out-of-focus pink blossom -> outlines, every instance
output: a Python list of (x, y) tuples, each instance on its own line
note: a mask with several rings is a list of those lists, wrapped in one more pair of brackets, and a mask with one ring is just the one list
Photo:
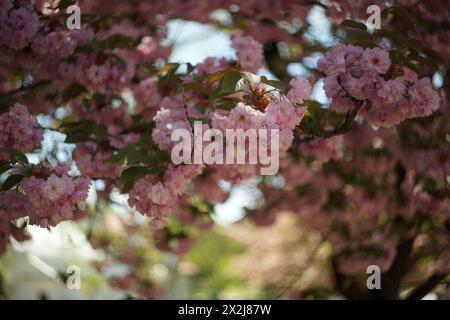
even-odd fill
[(16, 103), (9, 112), (0, 115), (0, 148), (13, 148), (25, 152), (31, 151), (39, 146), (43, 136), (43, 131), (34, 116), (30, 115), (26, 106), (18, 103)]
[(232, 46), (236, 51), (238, 58), (239, 63), (240, 63), (243, 70), (255, 73), (263, 66), (264, 57), (263, 56), (263, 48), (261, 44), (249, 36), (237, 36), (232, 39)]

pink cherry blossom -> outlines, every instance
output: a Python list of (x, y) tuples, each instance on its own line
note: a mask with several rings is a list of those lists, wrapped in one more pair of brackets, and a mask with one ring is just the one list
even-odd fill
[(39, 20), (35, 12), (25, 8), (19, 8), (10, 11), (7, 15), (0, 15), (0, 24), (2, 27), (0, 30), (0, 43), (5, 45), (15, 50), (19, 50), (25, 47), (30, 43), (40, 27)]
[(389, 68), (391, 64), (389, 56), (389, 53), (385, 50), (375, 47), (377, 48), (366, 49), (364, 50), (363, 57), (364, 61), (367, 65), (366, 66), (370, 71), (374, 71), (378, 73), (386, 73)]
[(290, 81), (291, 88), (288, 92), (287, 96), (293, 103), (297, 103), (301, 104), (304, 100), (309, 99), (311, 94), (312, 89), (310, 84), (308, 80), (304, 78), (295, 78)]
[(410, 110), (410, 117), (426, 116), (436, 111), (439, 107), (440, 97), (432, 87), (431, 82), (429, 78), (422, 78), (414, 83), (408, 90), (410, 96), (410, 100), (412, 108)]
[(257, 72), (263, 65), (263, 49), (262, 45), (255, 40), (249, 36), (237, 36), (232, 39), (232, 46), (236, 51), (238, 58), (238, 60), (242, 67), (242, 69), (251, 72)]
[(16, 103), (9, 111), (0, 115), (0, 148), (13, 148), (25, 152), (31, 151), (39, 146), (43, 136), (43, 131), (34, 116), (30, 115), (26, 106), (18, 103)]

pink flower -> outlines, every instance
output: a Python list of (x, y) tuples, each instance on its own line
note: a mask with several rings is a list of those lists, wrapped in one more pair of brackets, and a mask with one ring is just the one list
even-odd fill
[(224, 130), (229, 127), (229, 122), (228, 118), (229, 112), (227, 112), (223, 110), (218, 110), (214, 112), (211, 117), (211, 124), (212, 128), (223, 130)]
[(245, 129), (243, 130), (252, 128), (256, 129), (260, 127), (263, 115), (261, 112), (255, 109), (248, 105), (244, 105), (243, 103), (238, 103), (236, 107), (232, 109), (228, 117), (228, 128), (239, 129), (237, 128)]
[(302, 154), (309, 156), (313, 156), (317, 160), (323, 163), (328, 162), (330, 159), (337, 160), (343, 157), (344, 137), (341, 135), (337, 135), (327, 139), (320, 138), (310, 142), (301, 144), (299, 149)]
[(365, 73), (365, 63), (363, 58), (365, 50), (359, 46), (348, 45), (346, 48), (345, 56), (346, 70), (348, 74), (352, 77), (357, 78), (361, 78)]
[(388, 103), (393, 103), (397, 102), (404, 96), (406, 87), (402, 78), (398, 77), (398, 78), (384, 82), (383, 86), (378, 92), (378, 94), (379, 98), (387, 102)]
[(91, 177), (92, 178), (109, 178), (114, 179), (120, 176), (122, 170), (121, 166), (108, 161), (112, 155), (112, 151), (106, 148), (100, 147), (97, 143), (91, 142), (78, 144), (74, 152), (74, 159), (79, 170), (82, 175)]
[(163, 186), (161, 182), (155, 183), (157, 184), (152, 185), (149, 191), (149, 199), (154, 203), (158, 205), (166, 205), (169, 203), (170, 199), (170, 195), (169, 190), (168, 190)]
[(136, 100), (136, 108), (139, 113), (146, 109), (146, 107), (152, 106), (154, 107), (160, 102), (161, 98), (160, 93), (159, 95), (157, 83), (154, 78), (147, 78), (139, 83), (138, 85), (134, 87), (133, 92), (134, 96)]
[(416, 81), (418, 76), (417, 75), (416, 73), (407, 67), (405, 66), (401, 66), (401, 77), (406, 81), (412, 82)]
[(82, 26), (81, 29), (75, 29), (70, 31), (70, 37), (78, 46), (82, 46), (87, 44), (93, 40), (94, 36), (94, 32), (92, 28)]
[(48, 199), (53, 201), (59, 199), (65, 192), (66, 186), (66, 182), (63, 178), (59, 177), (54, 174), (52, 174), (47, 180), (44, 186), (44, 193)]
[(409, 117), (418, 117), (425, 116), (429, 115), (438, 109), (439, 107), (440, 98), (438, 94), (432, 87), (431, 82), (429, 78), (422, 78), (414, 83), (409, 89), (408, 93), (409, 91), (411, 106)]
[(256, 73), (263, 65), (264, 58), (263, 53), (263, 48), (261, 44), (249, 36), (237, 36), (232, 38), (232, 46), (236, 51), (238, 58), (239, 62), (241, 65), (242, 69), (254, 73)]
[(282, 128), (294, 129), (300, 122), (303, 117), (303, 113), (304, 109), (302, 108), (295, 107), (291, 102), (286, 100), (279, 101), (281, 102), (276, 102), (272, 101), (267, 107), (265, 111), (266, 117), (266, 122), (271, 128), (273, 124), (274, 125), (281, 129)]
[(165, 176), (165, 185), (170, 189), (172, 193), (178, 196), (184, 193), (189, 182), (196, 177), (203, 171), (203, 167), (199, 165), (188, 164), (190, 165), (185, 165), (174, 167), (170, 166), (168, 170), (166, 171)]
[(10, 11), (8, 15), (0, 16), (0, 44), (3, 44), (13, 49), (18, 50), (22, 49), (28, 45), (31, 41), (39, 29), (39, 20), (36, 13), (22, 7), (14, 10)]
[(104, 65), (92, 65), (86, 72), (87, 77), (89, 80), (95, 86), (103, 85), (106, 83), (110, 76), (110, 70)]
[(151, 59), (153, 58), (153, 55), (158, 48), (158, 43), (154, 38), (149, 36), (145, 36), (144, 38), (143, 36), (141, 43), (138, 45), (137, 50), (143, 57)]
[(200, 74), (211, 74), (219, 71), (224, 69), (230, 65), (230, 61), (224, 58), (207, 57), (202, 63), (201, 63), (196, 66), (195, 71), (199, 73)]
[(345, 96), (345, 92), (334, 77), (326, 77), (323, 82), (324, 86), (323, 87), (326, 94), (331, 100), (331, 106), (330, 104), (331, 109), (339, 113), (344, 113), (354, 108), (354, 103), (350, 99)]
[(169, 151), (177, 143), (171, 140), (172, 132), (177, 129), (185, 129), (192, 133), (191, 125), (187, 121), (186, 116), (181, 106), (181, 112), (177, 112), (180, 110), (172, 109), (167, 109), (163, 108), (158, 111), (153, 119), (155, 121), (156, 125), (152, 133), (152, 138), (155, 143), (160, 147), (160, 149)]
[(29, 204), (28, 200), (26, 196), (15, 191), (10, 191), (0, 192), (0, 216), (3, 216), (6, 220), (11, 220), (26, 216), (27, 212), (29, 209)]
[(155, 177), (148, 175), (136, 181), (132, 189), (129, 194), (128, 204), (143, 214), (158, 218), (163, 217), (175, 211), (177, 198), (183, 192), (190, 181), (201, 173), (202, 167), (195, 165), (184, 165), (176, 167), (169, 167), (160, 181)]
[(375, 47), (376, 48), (366, 49), (363, 54), (363, 58), (366, 64), (367, 68), (381, 74), (386, 73), (389, 68), (391, 64), (388, 51)]
[(363, 77), (364, 78), (357, 78), (349, 77), (345, 82), (345, 87), (348, 93), (352, 95), (354, 97), (358, 99), (365, 99), (367, 95), (367, 93), (365, 89), (366, 83), (367, 78)]
[(408, 110), (410, 106), (405, 98), (403, 98), (396, 103), (390, 104), (383, 104), (383, 101), (373, 104), (369, 110), (362, 108), (360, 115), (364, 116), (367, 121), (372, 124), (381, 127), (391, 127), (396, 125), (400, 123), (405, 120), (408, 116)]
[(303, 100), (309, 99), (311, 94), (312, 89), (311, 86), (306, 78), (295, 78), (290, 81), (291, 88), (288, 92), (287, 96), (291, 101), (293, 103), (299, 103), (299, 104), (303, 103)]
[(16, 103), (9, 112), (0, 115), (0, 147), (5, 148), (13, 148), (25, 152), (31, 151), (37, 147), (38, 147), (43, 137), (43, 131), (42, 129), (34, 117), (30, 115), (26, 106)]
[(346, 53), (347, 47), (343, 44), (337, 44), (328, 51), (323, 58), (318, 61), (318, 69), (323, 72), (327, 74), (327, 77), (331, 77), (336, 76), (342, 73), (345, 73), (346, 69)]
[[(21, 188), (26, 196), (29, 203), (29, 210), (23, 214), (30, 216), (30, 223), (44, 227), (54, 226), (61, 221), (72, 219), (76, 216), (78, 211), (77, 204), (84, 200), (87, 196), (90, 185), (90, 180), (86, 178), (73, 178), (68, 175), (67, 166), (61, 166), (53, 168), (39, 167), (33, 169), (39, 172), (38, 176), (32, 176), (24, 178), (20, 184)], [(44, 177), (48, 174), (48, 178)]]
[(46, 35), (38, 37), (37, 39), (33, 41), (32, 48), (38, 55), (46, 59), (58, 60), (62, 60), (67, 58), (73, 53), (75, 49), (77, 44), (75, 40), (71, 38), (71, 33), (67, 31), (61, 30), (57, 30)]
[[(324, 81), (324, 91), (331, 101), (330, 108), (337, 112), (344, 113), (356, 107), (356, 98), (363, 106), (358, 114), (374, 125), (385, 127), (391, 127), (409, 118), (429, 115), (438, 108), (440, 99), (438, 93), (432, 88), (430, 80), (421, 79), (416, 81), (417, 75), (405, 66), (399, 65), (393, 66), (392, 73), (397, 78), (385, 80), (383, 76), (390, 68), (391, 64), (388, 51), (380, 48), (365, 49), (349, 45), (337, 44), (318, 63), (318, 68), (326, 74)], [(408, 89), (407, 87), (411, 81), (415, 81)], [(406, 99), (408, 92), (410, 99)]]

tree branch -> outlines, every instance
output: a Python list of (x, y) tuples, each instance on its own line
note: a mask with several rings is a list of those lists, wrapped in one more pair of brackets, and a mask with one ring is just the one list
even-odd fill
[(347, 277), (339, 271), (336, 257), (334, 256), (331, 261), (332, 265), (332, 269), (334, 277), (335, 286), (338, 291), (344, 295), (347, 299), (354, 300), (359, 300), (367, 298), (363, 292), (359, 289), (355, 281), (348, 277)]
[(415, 288), (408, 296), (405, 300), (418, 300), (422, 299), (425, 295), (432, 291), (441, 281), (445, 279), (447, 275), (445, 274), (438, 274), (436, 273), (431, 276), (424, 282), (420, 285)]
[(412, 251), (414, 241), (415, 237), (404, 240), (399, 243), (394, 261), (389, 269), (386, 273), (382, 275), (382, 295), (384, 299), (397, 299), (400, 287), (400, 284), (402, 279), (406, 273), (410, 264), (410, 258)]

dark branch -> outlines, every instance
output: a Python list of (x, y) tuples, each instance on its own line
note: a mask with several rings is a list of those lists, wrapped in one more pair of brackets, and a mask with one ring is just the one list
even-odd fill
[(428, 278), (425, 282), (418, 286), (410, 293), (406, 299), (407, 300), (418, 300), (422, 299), (425, 295), (432, 291), (440, 282), (446, 278), (446, 274), (434, 274)]

